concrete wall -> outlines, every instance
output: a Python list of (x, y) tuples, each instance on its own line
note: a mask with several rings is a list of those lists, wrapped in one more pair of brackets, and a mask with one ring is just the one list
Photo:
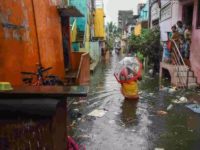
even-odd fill
[[(43, 66), (46, 67), (53, 66), (51, 73), (58, 75), (62, 78), (64, 78), (64, 70), (63, 51), (62, 44), (61, 29), (60, 18), (56, 8), (49, 0), (34, 0), (36, 16), (37, 28), (34, 24), (32, 2), (31, 0), (0, 0), (0, 64), (0, 81), (8, 81), (15, 85), (22, 85), (22, 77), (20, 73), (22, 71), (35, 71), (36, 67), (35, 64), (39, 62), (39, 57), (38, 50), (40, 48), (41, 61)], [(39, 44), (39, 48), (37, 46), (36, 29), (38, 30)]]
[(152, 23), (157, 20), (159, 20), (160, 14), (160, 10), (158, 2), (154, 2), (156, 3), (152, 4), (151, 8), (150, 11), (151, 9), (150, 16), (150, 28), (151, 28), (156, 24)]
[(90, 56), (92, 59), (93, 60), (97, 62), (99, 62), (101, 54), (101, 51), (98, 40), (97, 42), (90, 42), (90, 53), (89, 51)]
[(192, 29), (192, 40), (191, 47), (190, 60), (192, 69), (197, 77), (199, 85), (200, 83), (200, 29), (197, 29), (196, 27), (197, 17), (197, 13), (198, 7), (197, 9), (198, 1), (199, 0), (187, 0), (183, 2), (182, 2), (179, 9), (179, 19), (182, 19), (182, 11), (183, 5), (187, 4), (188, 3), (194, 2), (193, 18)]

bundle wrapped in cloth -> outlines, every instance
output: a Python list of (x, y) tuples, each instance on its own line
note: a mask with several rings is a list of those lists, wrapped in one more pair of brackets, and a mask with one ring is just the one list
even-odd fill
[(121, 85), (121, 91), (125, 98), (130, 99), (138, 99), (138, 86), (137, 81), (141, 79), (142, 75), (141, 76), (142, 69), (142, 65), (138, 58), (136, 57), (126, 57), (120, 61), (115, 69), (114, 75), (116, 79)]

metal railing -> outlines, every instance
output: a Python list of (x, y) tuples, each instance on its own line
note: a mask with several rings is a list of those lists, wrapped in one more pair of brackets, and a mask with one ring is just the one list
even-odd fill
[[(172, 59), (174, 59), (174, 63), (176, 63), (173, 65), (176, 65), (177, 76), (179, 79), (179, 81), (176, 81), (176, 85), (179, 85), (180, 83), (180, 87), (188, 87), (189, 70), (189, 68), (185, 63), (183, 58), (181, 54), (178, 46), (177, 45), (176, 41), (172, 40), (171, 40), (174, 45), (172, 49), (173, 53), (171, 53), (175, 55), (172, 55)], [(186, 72), (186, 76), (185, 77), (184, 72)]]

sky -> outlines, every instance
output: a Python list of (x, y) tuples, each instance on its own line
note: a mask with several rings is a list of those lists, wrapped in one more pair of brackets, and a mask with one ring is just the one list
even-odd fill
[(146, 2), (146, 0), (104, 0), (104, 8), (106, 17), (105, 19), (106, 23), (112, 21), (116, 23), (117, 26), (118, 13), (118, 10), (133, 10), (134, 14), (137, 14), (137, 4), (140, 2)]

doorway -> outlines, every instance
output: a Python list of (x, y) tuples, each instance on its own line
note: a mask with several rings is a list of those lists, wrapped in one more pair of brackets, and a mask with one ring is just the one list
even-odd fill
[(69, 69), (70, 67), (70, 26), (69, 17), (61, 17), (62, 31), (62, 39), (63, 47), (64, 63), (65, 69)]
[(183, 23), (186, 25), (190, 25), (191, 26), (193, 21), (193, 17), (194, 3), (189, 3), (191, 4), (184, 5), (183, 8), (183, 15), (182, 20), (183, 18)]

